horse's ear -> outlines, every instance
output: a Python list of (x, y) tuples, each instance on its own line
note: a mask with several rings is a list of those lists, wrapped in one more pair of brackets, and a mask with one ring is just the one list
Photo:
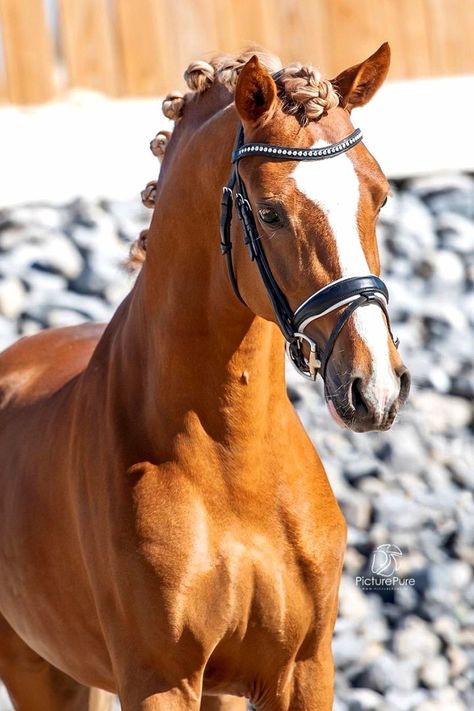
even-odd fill
[(342, 72), (334, 79), (331, 82), (341, 98), (340, 105), (346, 108), (350, 111), (353, 108), (366, 104), (373, 96), (383, 83), (387, 75), (390, 64), (390, 47), (386, 41), (378, 50), (362, 63), (353, 66)]
[(240, 116), (243, 121), (252, 124), (258, 121), (265, 115), (270, 113), (276, 103), (277, 93), (275, 82), (264, 66), (259, 62), (258, 57), (254, 55), (244, 66), (240, 72), (235, 91), (235, 105)]

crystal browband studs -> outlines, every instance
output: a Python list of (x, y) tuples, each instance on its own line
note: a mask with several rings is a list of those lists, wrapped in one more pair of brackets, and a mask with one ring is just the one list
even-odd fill
[(235, 153), (233, 157), (234, 162), (247, 155), (251, 154), (262, 155), (267, 153), (277, 157), (302, 159), (321, 158), (331, 157), (347, 150), (362, 140), (362, 134), (358, 128), (351, 136), (337, 143), (318, 149), (297, 149), (280, 146), (276, 146), (261, 144), (247, 144), (238, 149)]

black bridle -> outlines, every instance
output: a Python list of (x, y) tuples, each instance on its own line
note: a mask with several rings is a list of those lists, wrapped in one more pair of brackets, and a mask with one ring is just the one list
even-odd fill
[[(250, 259), (256, 263), (274, 311), (277, 321), (286, 340), (287, 352), (292, 363), (303, 376), (315, 381), (319, 370), (324, 380), (328, 362), (336, 341), (345, 324), (357, 308), (376, 303), (384, 312), (391, 337), (398, 348), (398, 341), (393, 338), (387, 307), (389, 297), (387, 287), (379, 277), (370, 274), (365, 276), (342, 278), (328, 284), (314, 293), (293, 312), (273, 275), (264, 250), (244, 182), (239, 172), (239, 162), (244, 158), (257, 155), (273, 160), (294, 161), (311, 161), (328, 159), (347, 151), (362, 140), (362, 133), (358, 128), (348, 137), (338, 142), (321, 148), (303, 149), (260, 143), (244, 144), (244, 132), (241, 126), (232, 156), (233, 167), (228, 184), (224, 187), (221, 208), (221, 252), (225, 256), (231, 285), (237, 298), (245, 305), (239, 290), (232, 257), (231, 224), (235, 190), (235, 201)], [(311, 322), (331, 312), (345, 306), (324, 348), (320, 348), (304, 331)], [(304, 343), (309, 348), (309, 356), (304, 355)]]

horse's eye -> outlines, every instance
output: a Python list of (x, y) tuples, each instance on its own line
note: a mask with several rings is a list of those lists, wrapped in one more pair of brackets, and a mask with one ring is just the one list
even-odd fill
[(265, 223), (274, 225), (280, 222), (280, 218), (276, 211), (270, 208), (261, 208), (258, 212), (259, 218)]
[(384, 207), (386, 205), (388, 198), (388, 196), (386, 196), (382, 203), (380, 207), (380, 209)]

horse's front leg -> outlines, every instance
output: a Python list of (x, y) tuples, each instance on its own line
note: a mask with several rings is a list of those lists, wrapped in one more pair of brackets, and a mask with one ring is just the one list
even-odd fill
[(226, 695), (221, 695), (219, 696), (203, 696), (200, 711), (247, 711), (248, 706), (245, 698)]
[(142, 672), (136, 676), (134, 681), (129, 687), (122, 688), (119, 695), (122, 711), (200, 711), (201, 705), (201, 678), (183, 679), (173, 685), (162, 680), (152, 672), (148, 675)]
[(337, 537), (333, 531), (332, 544), (327, 548), (328, 554), (319, 560), (319, 568), (322, 572), (312, 586), (312, 594), (315, 602), (314, 623), (296, 654), (294, 661), (283, 672), (271, 689), (267, 688), (262, 699), (255, 704), (258, 711), (332, 711), (334, 696), (334, 665), (332, 651), (332, 638), (337, 615), (338, 603), (338, 595), (346, 538), (345, 525), (343, 522)]
[(281, 680), (277, 681), (264, 691), (259, 699), (252, 700), (257, 711), (332, 711), (334, 696), (334, 669), (330, 645), (320, 648), (316, 658), (306, 659), (296, 662), (286, 684), (282, 689)]
[(334, 670), (331, 649), (330, 648), (321, 649), (317, 659), (301, 661), (296, 664), (294, 675), (294, 685), (287, 711), (332, 711), (334, 698)]
[(322, 642), (315, 656), (301, 659), (293, 663), (291, 672), (284, 673), (287, 678), (283, 684), (281, 678), (276, 680), (264, 690), (260, 698), (252, 700), (257, 711), (332, 711), (334, 696), (334, 670), (330, 639), (328, 643)]
[(144, 698), (140, 695), (120, 695), (121, 707), (123, 711), (199, 711), (200, 707), (200, 700), (178, 689), (173, 689), (150, 695)]
[(326, 595), (319, 593), (321, 602), (318, 606), (319, 621), (299, 652), (293, 670), (292, 681), (290, 686), (289, 703), (284, 711), (332, 711), (334, 696), (334, 665), (332, 651), (332, 640), (338, 606), (338, 593), (340, 578), (340, 567), (326, 576)]

